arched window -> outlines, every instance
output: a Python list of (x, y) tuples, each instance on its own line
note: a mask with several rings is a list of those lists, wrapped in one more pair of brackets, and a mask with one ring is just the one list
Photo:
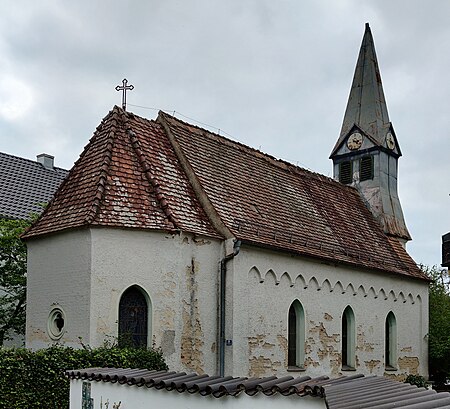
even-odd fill
[(353, 311), (351, 307), (347, 306), (344, 311), (342, 317), (342, 369), (351, 369), (355, 368), (355, 320)]
[(295, 300), (290, 306), (288, 316), (288, 366), (303, 368), (304, 366), (305, 342), (305, 319), (303, 307), (299, 301)]
[(397, 344), (396, 325), (396, 320), (395, 315), (391, 312), (389, 312), (386, 318), (385, 325), (385, 366), (389, 369), (395, 369), (396, 367)]
[(125, 291), (120, 299), (119, 308), (119, 344), (123, 346), (148, 347), (149, 317), (149, 302), (141, 289), (136, 286), (132, 286)]

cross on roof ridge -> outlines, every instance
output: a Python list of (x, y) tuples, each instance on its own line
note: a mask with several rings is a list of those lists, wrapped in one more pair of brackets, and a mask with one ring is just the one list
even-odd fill
[(122, 81), (122, 86), (118, 85), (115, 87), (116, 91), (122, 91), (122, 107), (125, 111), (126, 109), (126, 91), (129, 90), (131, 90), (130, 91), (134, 89), (134, 86), (132, 85), (127, 85), (128, 83), (128, 81), (125, 77)]

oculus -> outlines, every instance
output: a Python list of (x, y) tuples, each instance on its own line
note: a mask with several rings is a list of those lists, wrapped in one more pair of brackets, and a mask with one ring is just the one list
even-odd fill
[(60, 307), (56, 307), (51, 310), (49, 316), (47, 326), (48, 335), (49, 335), (51, 339), (56, 340), (60, 339), (64, 333), (65, 323), (65, 315), (63, 311)]

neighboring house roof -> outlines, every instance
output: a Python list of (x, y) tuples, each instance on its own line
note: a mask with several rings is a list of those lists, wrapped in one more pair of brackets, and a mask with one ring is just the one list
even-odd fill
[(292, 395), (303, 396), (314, 396), (324, 398), (329, 409), (375, 408), (379, 406), (383, 408), (400, 407), (441, 408), (450, 407), (450, 393), (446, 392), (438, 393), (434, 391), (376, 376), (353, 375), (331, 379), (326, 376), (311, 378), (307, 376), (296, 377), (288, 376), (279, 378), (272, 376), (263, 378), (225, 377), (202, 375), (194, 373), (159, 371), (151, 371), (144, 369), (101, 368), (89, 368), (87, 369), (65, 371), (68, 379), (76, 379), (124, 384), (132, 386), (152, 388), (183, 393), (199, 394), (203, 396), (211, 395), (217, 398), (225, 396), (237, 396), (243, 393), (252, 396), (259, 394), (269, 395), (280, 394), (286, 396)]
[(51, 199), (64, 178), (68, 175), (68, 171), (60, 168), (47, 168), (41, 163), (0, 152), (0, 217), (11, 219), (25, 219), (29, 218), (31, 213), (42, 213), (42, 204), (47, 204)]
[(330, 178), (303, 169), (160, 112), (157, 121), (144, 119), (115, 107), (104, 119), (43, 215), (24, 237), (29, 238), (66, 229), (90, 225), (147, 229), (180, 230), (213, 237), (236, 237), (249, 244), (287, 251), (302, 255), (424, 279), (426, 278), (403, 248), (397, 239), (387, 236), (366, 206), (357, 190), (339, 183)]

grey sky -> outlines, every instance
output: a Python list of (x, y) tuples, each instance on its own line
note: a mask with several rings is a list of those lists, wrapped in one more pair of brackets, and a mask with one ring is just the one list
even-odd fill
[[(365, 22), (370, 23), (375, 42), (388, 108), (403, 154), (399, 162), (399, 192), (407, 224), (413, 237), (407, 248), (417, 262), (440, 264), (441, 235), (450, 231), (450, 97), (448, 74), (450, 63), (450, 2), (445, 0), (431, 2), (404, 0), (336, 0), (268, 1), (264, 0), (130, 1), (6, 1), (0, 4), (0, 151), (32, 159), (41, 152), (54, 154), (57, 166), (69, 168), (78, 157), (100, 121), (115, 104), (120, 105), (121, 95), (114, 89), (125, 76), (136, 87), (128, 96), (129, 104), (174, 111), (225, 131), (235, 139), (275, 156), (331, 176), (330, 152), (339, 135)], [(129, 106), (129, 110), (147, 118), (155, 118), (157, 111)]]

